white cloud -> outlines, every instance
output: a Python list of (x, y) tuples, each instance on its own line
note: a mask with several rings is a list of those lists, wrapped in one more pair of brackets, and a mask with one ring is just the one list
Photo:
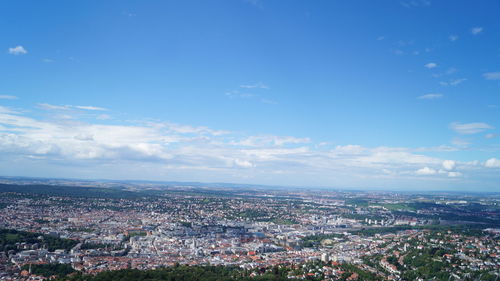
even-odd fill
[(9, 108), (10, 107), (1, 106), (0, 104), (0, 113), (13, 114), (18, 114), (18, 112), (16, 112), (16, 111)]
[[(251, 99), (256, 100), (262, 103), (269, 104), (277, 104), (277, 102), (267, 97), (265, 97), (259, 94), (252, 93), (246, 92), (242, 92), (239, 90), (234, 90), (230, 91), (225, 93), (225, 94), (228, 98), (235, 99)], [(239, 88), (243, 88), (244, 90), (243, 91), (253, 90), (258, 92), (261, 89), (269, 89), (269, 87), (261, 82), (257, 82), (259, 83), (252, 84), (240, 85)]]
[(457, 177), (461, 177), (462, 175), (462, 173), (458, 172), (448, 172), (448, 177), (456, 178)]
[(8, 95), (0, 95), (0, 99), (4, 99), (13, 100), (18, 98), (16, 96)]
[(18, 45), (20, 46), (13, 47), (8, 49), (8, 53), (14, 55), (21, 55), (26, 54), (28, 53), (26, 49), (22, 46)]
[(48, 58), (44, 58), (43, 60), (42, 58), (42, 62), (47, 63), (51, 63), (55, 61), (53, 60)]
[[(206, 172), (219, 180), (234, 180), (233, 176), (249, 178), (259, 181), (267, 178), (271, 181), (295, 184), (294, 180), (322, 184), (335, 182), (348, 184), (359, 180), (371, 185), (378, 179), (413, 182), (416, 175), (434, 175), (430, 177), (422, 177), (417, 181), (447, 181), (455, 183), (450, 177), (459, 177), (457, 165), (469, 180), (473, 169), (485, 169), (485, 165), (477, 165), (472, 168), (472, 164), (430, 156), (434, 152), (453, 153), (457, 148), (450, 149), (437, 147), (413, 149), (402, 147), (366, 147), (352, 144), (332, 146), (321, 146), (304, 137), (266, 135), (254, 136), (214, 129), (202, 126), (193, 126), (156, 121), (152, 122), (125, 122), (115, 119), (111, 122), (86, 118), (79, 120), (81, 113), (72, 106), (55, 106), (65, 112), (56, 111), (34, 116), (49, 116), (45, 119), (28, 117), (33, 111), (14, 112), (7, 108), (0, 108), (0, 156), (26, 160), (35, 158), (46, 167), (56, 163), (57, 167), (77, 171), (86, 170), (92, 174), (114, 171), (119, 167), (129, 176), (147, 177), (137, 171), (162, 175), (173, 175), (184, 173), (193, 179), (203, 180), (196, 176)], [(61, 113), (69, 116), (60, 119)]]
[(111, 119), (111, 116), (107, 114), (101, 114), (97, 116), (96, 119), (101, 120), (107, 120)]
[(453, 145), (458, 147), (465, 148), (470, 144), (470, 142), (461, 138), (454, 137), (451, 142)]
[(218, 130), (214, 130), (204, 126), (193, 127), (193, 126), (186, 125), (182, 125), (168, 122), (163, 122), (165, 123), (150, 123), (150, 125), (163, 129), (164, 129), (169, 132), (183, 134), (188, 134), (209, 135), (218, 136), (225, 135), (229, 133), (228, 131)]
[(40, 103), (39, 102), (38, 107), (45, 110), (69, 110), (70, 108), (70, 106), (64, 106), (54, 105), (46, 103)]
[(417, 97), (419, 99), (425, 99), (429, 100), (442, 98), (444, 96), (441, 94), (427, 94)]
[(418, 175), (434, 175), (438, 173), (436, 170), (428, 167), (423, 167), (425, 168), (418, 169), (415, 173)]
[(455, 35), (450, 35), (448, 38), (449, 40), (453, 42), (458, 40), (459, 38), (459, 36)]
[(80, 110), (99, 111), (106, 111), (107, 109), (105, 108), (93, 106), (83, 106), (75, 105), (77, 106), (71, 105), (54, 105), (46, 103), (40, 103), (39, 102), (38, 107), (45, 110), (76, 110), (74, 109)]
[(478, 122), (474, 123), (461, 123), (455, 122), (450, 124), (450, 128), (456, 132), (460, 134), (474, 134), (482, 132), (489, 129), (495, 128), (485, 123)]
[(490, 168), (500, 168), (500, 159), (495, 158), (491, 158), (487, 160), (484, 164), (485, 167)]
[(249, 161), (237, 159), (235, 159), (234, 162), (236, 166), (244, 168), (251, 168), (255, 166)]
[(497, 137), (497, 134), (493, 133), (488, 133), (490, 134), (487, 134), (486, 133), (485, 138), (489, 139), (493, 139), (493, 138)]
[(500, 72), (490, 72), (488, 73), (484, 73), (483, 76), (485, 79), (490, 80), (500, 80)]
[(455, 86), (460, 84), (467, 80), (466, 78), (461, 78), (459, 79), (453, 79), (448, 81), (444, 81), (440, 82), (440, 85), (445, 86)]
[(107, 109), (101, 107), (89, 106), (73, 106), (74, 108), (86, 110), (95, 111), (106, 111)]
[(442, 164), (443, 168), (448, 171), (450, 171), (454, 170), (455, 166), (456, 166), (456, 162), (452, 160), (444, 160)]
[(333, 151), (332, 152), (338, 155), (338, 154), (343, 155), (360, 155), (368, 150), (359, 145), (337, 145)]
[(474, 35), (476, 35), (480, 34), (483, 30), (483, 28), (481, 27), (475, 27), (471, 29), (471, 33)]
[(142, 125), (107, 125), (86, 123), (70, 119), (46, 121), (29, 118), (6, 111), (0, 114), (0, 125), (10, 129), (0, 130), (0, 152), (4, 153), (11, 152), (19, 155), (65, 159), (70, 163), (84, 159), (95, 161), (125, 161), (168, 162), (171, 167), (217, 167), (227, 169), (234, 166), (243, 167), (261, 167), (261, 172), (267, 172), (285, 167), (296, 172), (343, 169), (398, 169), (420, 165), (436, 165), (442, 161), (431, 157), (415, 154), (402, 148), (381, 147), (370, 149), (355, 145), (338, 146), (332, 151), (311, 150), (309, 146), (310, 139), (285, 136), (251, 136), (238, 139), (229, 132), (215, 130), (205, 127), (197, 127), (167, 123), (146, 123)]
[(309, 138), (299, 138), (287, 136), (283, 137), (284, 136), (251, 136), (246, 138), (239, 141), (233, 141), (232, 144), (234, 145), (254, 147), (278, 146), (281, 146), (289, 144), (302, 144), (311, 142)]
[(424, 65), (424, 66), (429, 69), (436, 68), (438, 66), (437, 63), (431, 62)]

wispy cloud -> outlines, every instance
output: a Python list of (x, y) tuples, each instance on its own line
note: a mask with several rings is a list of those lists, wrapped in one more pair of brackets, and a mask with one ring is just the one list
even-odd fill
[(449, 67), (446, 71), (438, 73), (436, 73), (432, 74), (433, 77), (438, 78), (443, 76), (450, 75), (458, 71), (457, 70), (457, 69), (453, 67)]
[(458, 40), (459, 38), (459, 36), (457, 35), (450, 35), (448, 38), (449, 40), (453, 42)]
[(70, 106), (64, 105), (64, 106), (48, 104), (49, 103), (40, 103), (39, 102), (38, 107), (45, 110), (68, 110), (72, 107)]
[(500, 72), (487, 72), (489, 73), (484, 73), (483, 76), (485, 79), (490, 80), (500, 80)]
[(9, 114), (19, 114), (19, 112), (8, 107), (2, 106), (0, 104), (0, 113)]
[(444, 97), (442, 96), (444, 95), (435, 93), (433, 94), (427, 94), (417, 97), (419, 99), (425, 99), (429, 100), (438, 99)]
[(483, 32), (483, 28), (481, 27), (475, 27), (471, 29), (471, 33), (474, 35), (477, 35)]
[(450, 124), (450, 128), (456, 132), (460, 134), (474, 134), (482, 132), (491, 129), (495, 128), (494, 127), (488, 124), (480, 122), (472, 123), (461, 123), (455, 122)]
[(97, 116), (96, 115), (96, 119), (101, 120), (107, 120), (111, 119), (111, 116), (107, 114), (101, 114)]
[(11, 95), (0, 95), (0, 99), (4, 99), (11, 100), (18, 99), (18, 97)]
[(232, 99), (252, 99), (257, 100), (263, 103), (270, 104), (276, 104), (275, 101), (263, 95), (257, 93), (263, 93), (263, 90), (267, 90), (270, 89), (269, 86), (261, 82), (251, 84), (244, 84), (239, 86), (238, 89), (226, 92), (225, 96)]
[(299, 138), (288, 136), (251, 136), (244, 139), (237, 141), (232, 141), (231, 144), (241, 146), (258, 147), (281, 146), (292, 144), (304, 144), (312, 141), (308, 138)]
[(431, 62), (424, 65), (424, 66), (429, 69), (432, 69), (437, 67), (438, 66), (437, 63)]
[(257, 88), (262, 89), (269, 89), (269, 87), (265, 84), (261, 82), (257, 82), (259, 83), (252, 84), (248, 84), (240, 85), (240, 88), (253, 89)]
[(243, 93), (237, 90), (233, 90), (235, 91), (226, 92), (225, 95), (230, 98), (250, 98), (255, 97), (255, 95), (250, 93)]
[(447, 81), (443, 81), (439, 82), (440, 85), (445, 86), (456, 86), (468, 80), (465, 78), (461, 78), (459, 79), (454, 79)]
[(21, 55), (26, 54), (28, 53), (26, 49), (23, 46), (19, 45), (20, 46), (13, 47), (8, 49), (8, 53), (14, 55)]
[(461, 177), (463, 174), (459, 172), (453, 171), (455, 172), (449, 172), (447, 173), (448, 177), (454, 178), (459, 177)]
[(55, 61), (52, 59), (47, 58), (43, 58), (42, 61), (42, 62), (47, 63), (51, 63)]
[(462, 138), (454, 137), (451, 141), (452, 144), (457, 147), (462, 148), (467, 148), (470, 144), (470, 142)]
[(72, 110), (77, 109), (81, 110), (98, 111), (106, 111), (107, 109), (105, 108), (93, 106), (89, 106), (71, 105), (54, 105), (46, 103), (40, 103), (38, 104), (39, 108), (46, 110)]
[(108, 110), (106, 108), (91, 106), (73, 106), (74, 108), (86, 110), (97, 111), (104, 111)]

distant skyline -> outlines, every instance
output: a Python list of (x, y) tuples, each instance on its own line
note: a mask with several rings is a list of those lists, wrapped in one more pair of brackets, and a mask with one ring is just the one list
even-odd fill
[(410, 0), (382, 1), (289, 1), (257, 0), (189, 1), (26, 1), (2, 1), (0, 14), (0, 176), (10, 176), (134, 180), (213, 182), (291, 186), (373, 189), (475, 191), (500, 191), (500, 2)]

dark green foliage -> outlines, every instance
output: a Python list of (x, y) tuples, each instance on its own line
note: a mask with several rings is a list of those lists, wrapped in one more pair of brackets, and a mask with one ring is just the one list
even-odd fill
[(414, 229), (414, 227), (410, 226), (396, 226), (392, 227), (381, 227), (377, 228), (363, 229), (355, 231), (351, 231), (352, 234), (355, 235), (372, 236), (376, 234), (382, 234), (395, 233), (399, 231), (409, 230), (410, 229)]
[(134, 231), (129, 233), (129, 237), (140, 236), (147, 236), (147, 233), (143, 231)]
[[(32, 265), (31, 266), (31, 273), (33, 274), (40, 275), (46, 277), (54, 276), (55, 275), (61, 277), (63, 277), (76, 271), (68, 264), (34, 264)], [(24, 270), (29, 270), (30, 266), (31, 265), (25, 265), (21, 268)]]
[(180, 224), (184, 227), (190, 228), (192, 227), (192, 223), (191, 222), (187, 222), (181, 221)]
[(355, 205), (359, 207), (367, 207), (369, 204), (368, 200), (360, 199), (356, 199), (352, 198), (354, 199), (349, 199), (345, 200), (345, 204), (350, 205)]
[(0, 229), (0, 251), (7, 251), (11, 250), (18, 251), (18, 250), (15, 244), (18, 243), (24, 243), (33, 244), (37, 243), (41, 246), (45, 246), (49, 251), (53, 251), (57, 249), (64, 249), (68, 250), (75, 246), (79, 242), (77, 241), (68, 239), (64, 239), (42, 234), (8, 229)]
[(390, 256), (388, 257), (387, 258), (387, 262), (389, 262), (389, 263), (394, 265), (398, 265), (398, 259), (394, 256)]
[(395, 233), (399, 231), (412, 230), (420, 230), (443, 231), (450, 231), (464, 235), (468, 235), (473, 236), (473, 235), (478, 236), (484, 235), (484, 231), (477, 228), (482, 226), (480, 225), (459, 225), (455, 226), (437, 225), (430, 225), (414, 226), (404, 225), (402, 226), (380, 227), (375, 228), (363, 229), (354, 231), (350, 231), (353, 235), (372, 236), (376, 234), (382, 234)]
[(302, 244), (303, 247), (313, 247), (318, 245), (322, 240), (327, 239), (339, 238), (343, 238), (344, 236), (343, 234), (339, 234), (335, 233), (333, 234), (323, 234), (307, 236), (303, 238), (302, 239), (303, 243)]
[(417, 277), (422, 278), (425, 280), (433, 279), (434, 278), (438, 280), (446, 280), (450, 277), (450, 273), (446, 272), (447, 264), (441, 260), (442, 256), (446, 254), (451, 252), (441, 248), (429, 248), (431, 249), (417, 250), (413, 250), (408, 253), (404, 259), (404, 263), (412, 270), (404, 271), (402, 275), (403, 280), (416, 280)]
[(275, 269), (277, 270), (270, 269), (264, 272), (264, 274), (252, 278), (248, 276), (247, 272), (235, 267), (211, 266), (180, 266), (176, 266), (153, 270), (140, 270), (132, 269), (113, 271), (108, 271), (100, 273), (96, 275), (77, 275), (65, 278), (60, 280), (81, 281), (110, 281), (114, 280), (129, 281), (141, 280), (158, 281), (193, 281), (197, 280), (202, 281), (226, 281), (239, 280), (278, 281), (283, 281), (288, 280), (285, 270)]
[(340, 266), (343, 270), (347, 272), (348, 274), (347, 278), (342, 280), (345, 280), (353, 274), (351, 273), (357, 273), (359, 276), (358, 280), (371, 281), (382, 280), (381, 278), (374, 274), (370, 272), (362, 270), (359, 268), (351, 264), (341, 264)]
[(270, 221), (276, 224), (285, 225), (299, 224), (298, 223), (296, 220), (283, 218), (274, 218), (270, 220)]

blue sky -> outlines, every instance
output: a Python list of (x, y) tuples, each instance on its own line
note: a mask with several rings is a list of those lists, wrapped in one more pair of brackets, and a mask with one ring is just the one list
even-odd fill
[(0, 167), (3, 175), (90, 178), (168, 180), (249, 183), (281, 185), (367, 188), (500, 191), (500, 37), (499, 2), (411, 0), (385, 1), (322, 1), (223, 0), (217, 1), (3, 1), (0, 5)]

